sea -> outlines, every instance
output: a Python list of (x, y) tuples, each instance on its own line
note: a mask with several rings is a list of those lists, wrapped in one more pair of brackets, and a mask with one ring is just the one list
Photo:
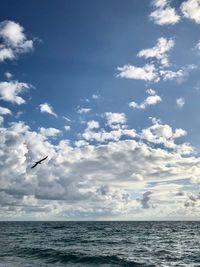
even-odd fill
[(138, 267), (146, 266), (146, 267), (191, 266), (200, 266), (200, 222), (118, 222), (113, 222), (0, 222), (0, 267), (43, 267), (52, 266), (61, 267), (65, 266), (76, 267), (90, 267), (94, 266), (109, 267), (123, 266)]

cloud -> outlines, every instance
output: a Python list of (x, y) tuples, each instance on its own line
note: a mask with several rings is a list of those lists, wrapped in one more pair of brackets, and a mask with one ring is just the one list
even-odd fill
[(179, 83), (181, 83), (185, 81), (185, 79), (186, 81), (188, 77), (190, 73), (190, 72), (198, 68), (197, 67), (197, 66), (193, 64), (191, 64), (176, 71), (168, 70), (160, 70), (160, 74), (162, 77), (164, 81), (171, 80), (175, 80)]
[(152, 89), (147, 89), (149, 90), (145, 91), (151, 95), (147, 97), (144, 101), (139, 104), (133, 101), (129, 103), (129, 107), (135, 109), (144, 109), (148, 107), (148, 106), (155, 105), (160, 102), (162, 101), (161, 97), (157, 95), (156, 96), (156, 91), (155, 91)]
[(12, 113), (8, 108), (2, 107), (0, 105), (0, 115), (9, 115), (7, 114), (12, 115)]
[(192, 64), (188, 65), (176, 70), (167, 69), (170, 65), (168, 52), (174, 47), (175, 43), (173, 39), (168, 39), (164, 37), (160, 37), (162, 38), (158, 38), (157, 43), (154, 47), (146, 49), (142, 49), (142, 50), (138, 52), (137, 57), (143, 57), (150, 62), (142, 67), (138, 67), (133, 65), (126, 65), (117, 68), (120, 73), (116, 77), (124, 78), (142, 80), (150, 82), (158, 82), (161, 80), (167, 81), (168, 80), (175, 80), (180, 83), (185, 81), (188, 77), (191, 71), (197, 69), (197, 65)]
[(150, 208), (150, 204), (149, 203), (150, 199), (150, 195), (153, 193), (150, 191), (146, 191), (148, 192), (143, 193), (142, 199), (140, 200), (143, 208), (146, 209)]
[(98, 129), (100, 126), (98, 121), (90, 120), (92, 121), (88, 121), (87, 124), (87, 129)]
[(182, 97), (178, 98), (177, 97), (176, 102), (178, 107), (181, 108), (185, 105), (185, 99)]
[(78, 108), (78, 113), (81, 114), (87, 113), (91, 111), (91, 108), (80, 108), (79, 110)]
[(53, 110), (53, 109), (50, 104), (46, 103), (41, 104), (39, 105), (40, 109), (40, 112), (43, 113), (47, 113), (56, 117), (57, 117), (57, 115)]
[(131, 65), (124, 65), (123, 67), (119, 67), (117, 68), (119, 71), (120, 73), (116, 76), (118, 77), (132, 79), (137, 79), (141, 80), (158, 82), (159, 81), (159, 77), (155, 66), (152, 64), (147, 64), (143, 67), (138, 67)]
[[(185, 204), (186, 196), (177, 196), (177, 192), (184, 191), (184, 185), (180, 186), (177, 181), (188, 179), (193, 183), (199, 183), (200, 158), (192, 154), (184, 155), (180, 149), (184, 144), (175, 144), (176, 138), (184, 136), (185, 132), (181, 129), (172, 130), (170, 126), (152, 118), (153, 125), (148, 128), (154, 137), (149, 140), (154, 144), (169, 141), (174, 141), (174, 145), (169, 149), (153, 146), (140, 140), (117, 139), (105, 144), (91, 144), (89, 140), (75, 140), (75, 147), (71, 142), (62, 139), (56, 144), (46, 137), (47, 129), (39, 129), (38, 132), (32, 130), (23, 122), (12, 123), (6, 127), (1, 125), (0, 163), (0, 218), (15, 218), (50, 219), (104, 218), (108, 217), (117, 219), (122, 218), (162, 218), (181, 211), (186, 215)], [(48, 154), (48, 160), (33, 170), (30, 169), (33, 163)], [(119, 129), (115, 131), (125, 131), (129, 129)], [(49, 130), (52, 134), (56, 131)], [(12, 211), (8, 209), (12, 205)], [(151, 182), (156, 183), (154, 187)], [(166, 183), (175, 183), (170, 185)]]
[(99, 130), (100, 127), (99, 122), (93, 120), (87, 122), (87, 127), (83, 133), (82, 133), (81, 137), (87, 141), (91, 141), (89, 142), (95, 141), (101, 143), (112, 141), (117, 141), (121, 139), (123, 135), (124, 136), (131, 138), (133, 138), (137, 135), (134, 129), (127, 129), (127, 127), (125, 124), (127, 120), (125, 114), (123, 113), (117, 113), (107, 112), (105, 113), (107, 124), (112, 130), (108, 131), (104, 130), (103, 128)]
[(157, 8), (162, 8), (166, 7), (169, 1), (167, 0), (156, 0), (152, 1), (153, 5)]
[(146, 93), (150, 95), (156, 95), (156, 91), (150, 88), (146, 90)]
[(75, 146), (77, 147), (81, 147), (89, 145), (89, 143), (84, 140), (77, 140), (79, 141), (75, 141)]
[(65, 131), (70, 131), (71, 129), (71, 127), (69, 126), (64, 126)]
[(180, 128), (177, 129), (173, 132), (172, 128), (168, 125), (166, 124), (162, 124), (162, 122), (153, 118), (152, 119), (153, 125), (147, 128), (142, 130), (141, 137), (143, 139), (154, 144), (161, 144), (165, 146), (167, 148), (174, 149), (178, 148), (177, 147), (175, 143), (175, 139), (178, 138), (185, 136), (187, 133), (186, 131)]
[(180, 21), (180, 17), (176, 12), (175, 8), (170, 7), (170, 1), (166, 0), (153, 0), (152, 2), (154, 6), (155, 10), (150, 14), (150, 19), (154, 21), (155, 24), (160, 25), (173, 25), (179, 22)]
[(4, 60), (9, 59), (11, 60), (17, 58), (18, 55), (29, 52), (33, 50), (33, 42), (32, 40), (28, 40), (25, 34), (24, 33), (24, 28), (19, 24), (13, 21), (12, 21), (7, 20), (0, 23), (0, 37), (2, 41), (0, 45), (0, 61), (6, 61)]
[(196, 206), (200, 208), (200, 193), (197, 194), (189, 193), (187, 196), (185, 203), (185, 207), (194, 207)]
[(200, 49), (200, 40), (199, 40), (196, 45), (196, 47), (199, 51)]
[(106, 112), (105, 115), (107, 122), (108, 126), (113, 129), (117, 129), (121, 127), (121, 125), (124, 125), (126, 123), (127, 119), (124, 113), (120, 113)]
[(92, 99), (99, 99), (100, 97), (100, 95), (94, 94), (92, 95)]
[(5, 72), (4, 75), (5, 75), (7, 79), (11, 79), (13, 75), (9, 72)]
[(55, 128), (46, 128), (43, 127), (39, 128), (39, 130), (40, 134), (44, 136), (45, 137), (56, 137), (59, 133), (60, 135), (61, 131)]
[(181, 5), (181, 7), (180, 7), (184, 17), (185, 17), (194, 21), (198, 24), (200, 24), (200, 0), (188, 0), (184, 1)]
[(157, 44), (152, 48), (146, 49), (141, 50), (137, 55), (139, 57), (143, 57), (148, 59), (149, 58), (153, 58), (157, 59), (160, 63), (161, 65), (168, 66), (169, 64), (169, 62), (167, 52), (168, 52), (173, 48), (175, 43), (174, 40), (170, 39), (169, 40), (166, 38), (162, 37), (157, 40)]
[(82, 135), (82, 138), (88, 141), (95, 141), (101, 143), (107, 142), (110, 141), (118, 141), (124, 136), (131, 138), (135, 138), (136, 137), (136, 133), (134, 129), (120, 129), (108, 131), (106, 131), (103, 129), (97, 132), (95, 132), (89, 129), (86, 129)]
[(0, 99), (6, 101), (16, 104), (20, 105), (25, 103), (26, 101), (21, 97), (18, 95), (26, 91), (31, 87), (29, 84), (16, 81), (10, 81), (8, 82), (0, 82)]

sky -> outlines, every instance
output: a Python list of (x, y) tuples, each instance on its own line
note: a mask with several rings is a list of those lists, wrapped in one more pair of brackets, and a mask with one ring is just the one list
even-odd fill
[[(200, 0), (125, 0), (108, 0), (104, 1), (90, 0), (17, 1), (11, 0), (2, 0), (0, 12), (0, 175), (0, 220), (200, 220), (200, 212), (200, 122), (199, 118), (200, 104)], [(31, 169), (35, 162), (48, 155), (48, 159)]]

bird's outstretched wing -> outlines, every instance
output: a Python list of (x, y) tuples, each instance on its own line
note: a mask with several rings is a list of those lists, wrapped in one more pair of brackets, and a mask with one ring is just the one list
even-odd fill
[(31, 169), (35, 168), (38, 164), (38, 162), (36, 162), (31, 168)]
[(31, 169), (35, 168), (38, 164), (42, 164), (40, 163), (48, 158), (48, 156), (46, 156), (46, 157), (36, 162), (35, 163), (31, 168)]
[(40, 160), (40, 162), (41, 162), (47, 159), (48, 157), (47, 155), (46, 157)]

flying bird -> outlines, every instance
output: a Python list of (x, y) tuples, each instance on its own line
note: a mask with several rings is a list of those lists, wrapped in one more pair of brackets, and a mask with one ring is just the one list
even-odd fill
[(31, 168), (31, 169), (35, 168), (38, 164), (42, 164), (40, 163), (48, 158), (48, 156), (46, 156), (46, 157), (36, 162), (35, 163)]

